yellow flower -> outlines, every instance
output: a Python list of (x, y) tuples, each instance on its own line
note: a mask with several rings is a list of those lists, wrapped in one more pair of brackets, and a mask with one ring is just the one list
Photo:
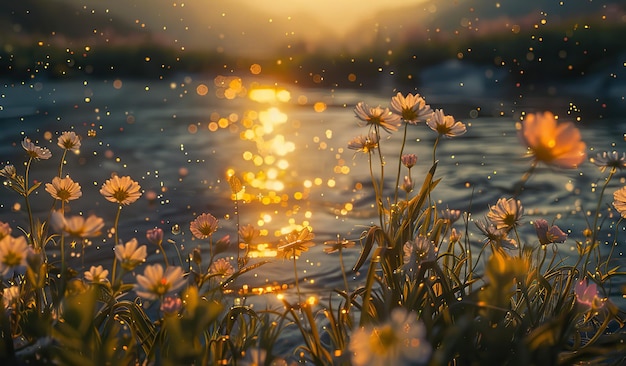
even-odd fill
[(450, 115), (445, 115), (443, 109), (436, 109), (432, 115), (427, 121), (427, 125), (434, 131), (443, 136), (450, 138), (462, 135), (466, 133), (466, 125), (459, 121), (455, 121), (454, 117)]
[(190, 230), (194, 236), (198, 239), (205, 239), (213, 235), (217, 231), (218, 227), (218, 221), (212, 214), (204, 213), (200, 215), (194, 220), (190, 224)]
[(77, 152), (81, 145), (80, 139), (78, 135), (74, 132), (66, 132), (61, 133), (63, 134), (58, 138), (58, 146), (66, 150), (71, 150)]
[(83, 238), (89, 238), (99, 236), (104, 225), (103, 219), (94, 215), (90, 215), (86, 220), (83, 216), (73, 216), (69, 218), (65, 218), (62, 212), (58, 211), (53, 211), (51, 215), (50, 223), (57, 231), (62, 231), (72, 236)]
[(416, 312), (408, 312), (403, 308), (397, 308), (392, 311), (390, 320), (379, 326), (373, 326), (362, 327), (354, 331), (350, 339), (349, 347), (352, 364), (356, 366), (367, 365), (407, 365), (426, 364), (430, 357), (432, 348), (426, 339), (426, 331), (424, 325), (417, 320)]
[(26, 259), (31, 250), (31, 249), (23, 236), (18, 237), (6, 236), (0, 240), (0, 273), (2, 276), (11, 275), (13, 271), (18, 271), (22, 269), (26, 266)]
[(616, 191), (615, 191), (613, 196), (614, 198), (613, 205), (623, 218), (626, 218), (626, 186), (620, 189)]
[(128, 271), (131, 271), (141, 263), (145, 262), (147, 255), (147, 247), (144, 245), (138, 247), (138, 241), (134, 238), (123, 245), (119, 244), (115, 246), (115, 254), (116, 258), (120, 261), (122, 268)]
[(586, 159), (586, 144), (582, 141), (580, 132), (572, 122), (565, 122), (557, 125), (557, 118), (550, 112), (546, 112), (542, 114), (528, 114), (522, 123), (517, 125), (518, 133), (522, 141), (534, 157), (536, 161), (540, 161), (550, 165), (562, 168), (575, 168)]
[(374, 107), (370, 107), (366, 104), (362, 102), (359, 102), (354, 109), (356, 117), (365, 123), (365, 125), (378, 126), (390, 133), (393, 131), (397, 131), (397, 126), (400, 121), (400, 116), (397, 115), (390, 112), (389, 108)]
[(22, 142), (22, 146), (26, 151), (29, 157), (35, 159), (39, 159), (44, 160), (49, 159), (52, 155), (50, 151), (46, 148), (37, 146), (33, 143), (32, 143), (30, 139), (26, 138)]
[(150, 300), (155, 300), (161, 298), (166, 294), (177, 290), (186, 284), (183, 275), (182, 267), (169, 267), (164, 271), (162, 266), (159, 264), (145, 266), (144, 275), (136, 275), (137, 284), (135, 286), (135, 290), (138, 296)]
[(136, 201), (141, 195), (140, 189), (141, 189), (139, 184), (128, 176), (119, 177), (116, 175), (105, 182), (100, 191), (100, 192), (108, 201), (124, 205), (128, 205)]
[(45, 189), (54, 199), (66, 202), (77, 199), (82, 196), (81, 187), (78, 183), (75, 182), (68, 176), (64, 178), (54, 177), (51, 183), (48, 183), (45, 185)]
[(311, 240), (316, 236), (310, 232), (308, 228), (305, 228), (300, 231), (294, 230), (287, 235), (284, 240), (282, 238), (278, 247), (278, 251), (282, 253), (285, 258), (299, 257), (302, 251), (308, 251), (308, 248), (315, 245)]

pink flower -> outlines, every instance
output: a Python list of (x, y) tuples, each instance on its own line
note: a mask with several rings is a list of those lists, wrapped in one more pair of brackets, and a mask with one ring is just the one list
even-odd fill
[(541, 244), (543, 245), (551, 243), (562, 243), (567, 239), (567, 235), (557, 226), (550, 226), (546, 220), (542, 219), (537, 219), (534, 223), (537, 235)]
[(596, 310), (600, 308), (604, 305), (604, 299), (600, 298), (598, 293), (597, 286), (595, 283), (588, 284), (588, 280), (585, 278), (577, 283), (575, 287), (575, 293), (578, 303), (589, 309)]

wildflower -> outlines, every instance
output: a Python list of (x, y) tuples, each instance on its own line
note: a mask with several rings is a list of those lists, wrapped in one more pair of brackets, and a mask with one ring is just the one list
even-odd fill
[(116, 175), (109, 179), (105, 182), (99, 192), (109, 201), (123, 205), (128, 205), (138, 200), (141, 195), (140, 189), (141, 189), (139, 184), (128, 176), (120, 177)]
[(428, 238), (423, 236), (418, 236), (413, 240), (407, 241), (403, 246), (403, 261), (405, 264), (410, 263), (416, 263), (433, 260), (435, 259), (435, 248), (432, 241)]
[(462, 135), (466, 133), (466, 125), (459, 121), (455, 121), (453, 116), (448, 115), (444, 115), (444, 111), (441, 109), (436, 109), (432, 115), (427, 121), (428, 126), (434, 131), (441, 135), (445, 136), (450, 138)]
[(234, 273), (234, 269), (230, 262), (224, 258), (220, 258), (212, 262), (208, 270), (209, 274), (219, 275), (223, 277), (230, 277)]
[(2, 292), (2, 301), (6, 310), (13, 308), (20, 300), (20, 290), (19, 286), (14, 285), (9, 287), (5, 287)]
[(182, 268), (177, 266), (170, 266), (164, 271), (163, 267), (159, 264), (145, 266), (144, 275), (137, 275), (136, 278), (137, 283), (135, 286), (135, 290), (138, 296), (150, 300), (155, 300), (161, 298), (168, 293), (175, 291), (184, 286), (185, 282)]
[(239, 230), (239, 234), (242, 241), (246, 244), (252, 244), (255, 239), (260, 236), (260, 230), (255, 228), (254, 226), (250, 224), (246, 224), (246, 225), (240, 227)]
[(409, 170), (410, 169), (416, 164), (417, 160), (418, 159), (416, 154), (404, 154), (403, 156), (402, 154), (401, 160), (402, 164), (406, 166)]
[(355, 242), (345, 239), (341, 239), (340, 240), (339, 235), (336, 240), (332, 240), (326, 241), (323, 243), (326, 247), (322, 250), (326, 253), (329, 254), (336, 252), (340, 250), (351, 248), (355, 246)]
[(52, 155), (50, 151), (46, 148), (37, 146), (33, 143), (32, 143), (30, 139), (26, 138), (22, 141), (22, 146), (26, 151), (29, 157), (34, 159), (43, 160), (49, 159)]
[(550, 112), (546, 112), (542, 114), (528, 114), (522, 123), (517, 125), (518, 131), (518, 135), (526, 147), (529, 148), (536, 161), (541, 161), (547, 164), (562, 168), (575, 168), (585, 160), (586, 156), (586, 145), (581, 139), (580, 131), (575, 126), (572, 122), (561, 123), (557, 125), (557, 121), (554, 115)]
[(545, 219), (537, 219), (534, 223), (535, 229), (541, 245), (545, 245), (551, 243), (563, 243), (567, 239), (567, 235), (557, 226), (550, 226)]
[(308, 248), (314, 246), (312, 239), (316, 236), (310, 232), (308, 228), (305, 228), (300, 231), (294, 230), (287, 235), (284, 240), (282, 238), (278, 247), (278, 251), (283, 253), (284, 257), (299, 257), (302, 251), (308, 251)]
[(5, 165), (0, 171), (0, 176), (2, 176), (8, 179), (15, 179), (17, 174), (16, 170), (14, 166), (15, 165)]
[(96, 237), (101, 234), (101, 230), (104, 226), (104, 220), (101, 218), (91, 214), (86, 220), (83, 216), (73, 216), (66, 219), (61, 211), (53, 211), (50, 219), (50, 223), (56, 230), (64, 232), (71, 236), (86, 238)]
[(378, 147), (379, 141), (379, 137), (374, 131), (370, 131), (370, 133), (366, 136), (361, 135), (353, 138), (348, 144), (348, 148), (353, 150), (360, 151), (367, 153), (374, 150)]
[(622, 217), (626, 218), (626, 186), (625, 186), (620, 189), (614, 192), (613, 197), (614, 197), (613, 206), (615, 207)]
[(167, 296), (163, 299), (163, 300), (160, 307), (161, 312), (162, 312), (167, 315), (176, 314), (182, 309), (182, 301), (179, 297)]
[(217, 231), (218, 227), (218, 221), (212, 214), (204, 213), (198, 216), (197, 216), (195, 220), (190, 223), (190, 229), (193, 235), (198, 239), (205, 239), (213, 235)]
[(374, 107), (370, 107), (366, 104), (362, 102), (358, 102), (354, 110), (356, 117), (365, 123), (365, 125), (376, 126), (380, 127), (389, 133), (393, 131), (397, 131), (397, 126), (400, 121), (400, 116), (389, 111), (389, 108)]
[(93, 283), (107, 283), (109, 282), (107, 278), (109, 271), (105, 269), (103, 269), (102, 265), (97, 265), (99, 266), (91, 266), (89, 270), (89, 271), (84, 272), (84, 276), (87, 281), (89, 281)]
[(0, 222), (0, 240), (4, 238), (5, 237), (10, 236), (12, 229), (8, 223)]
[(492, 222), (487, 223), (480, 221), (476, 221), (476, 225), (479, 230), (485, 235), (486, 239), (486, 243), (500, 247), (508, 248), (510, 249), (517, 248), (517, 242), (513, 239), (508, 237), (509, 230), (505, 229), (498, 229), (495, 224), (491, 223)]
[(457, 231), (456, 228), (452, 228), (450, 233), (449, 238), (450, 243), (453, 243), (460, 242), (462, 235), (462, 234)]
[(82, 196), (81, 187), (78, 183), (75, 182), (68, 176), (64, 178), (54, 177), (51, 183), (47, 183), (45, 186), (45, 189), (54, 199), (66, 202), (80, 198)]
[(0, 242), (0, 275), (4, 276), (12, 274), (12, 272), (16, 271), (20, 272), (26, 265), (26, 261), (31, 249), (27, 243), (26, 239), (22, 236), (17, 237), (5, 236)]
[(368, 365), (408, 365), (425, 364), (428, 360), (432, 350), (430, 344), (425, 340), (426, 332), (422, 323), (418, 322), (416, 312), (408, 312), (403, 308), (397, 308), (392, 311), (390, 320), (382, 325), (373, 327), (372, 326), (362, 327), (354, 331), (350, 340), (349, 347), (352, 362), (355, 366)]
[(225, 235), (214, 243), (214, 246), (213, 255), (215, 255), (226, 251), (230, 245), (230, 235), (226, 234), (228, 235)]
[(588, 284), (588, 280), (586, 278), (576, 283), (575, 289), (575, 293), (577, 302), (587, 309), (593, 310), (597, 310), (604, 305), (605, 299), (601, 298), (598, 292), (597, 285), (594, 283)]
[(66, 131), (61, 134), (58, 139), (58, 146), (63, 149), (67, 150), (71, 150), (77, 152), (81, 145), (80, 139), (78, 135), (73, 131), (69, 132)]
[(598, 153), (595, 158), (593, 157), (589, 160), (594, 164), (599, 167), (603, 173), (607, 168), (611, 168), (611, 170), (623, 169), (626, 168), (626, 153), (624, 153), (620, 156), (618, 152), (614, 151), (610, 152), (606, 152)]
[(448, 208), (445, 208), (447, 209), (441, 211), (441, 217), (442, 219), (450, 224), (452, 224), (457, 221), (460, 217), (461, 215), (461, 211), (459, 210), (452, 210)]
[(116, 258), (120, 261), (122, 268), (128, 271), (132, 271), (137, 266), (145, 261), (147, 256), (147, 249), (145, 245), (143, 245), (138, 248), (138, 241), (134, 238), (123, 245), (119, 244), (115, 246), (115, 254)]
[(508, 230), (518, 225), (520, 219), (523, 213), (523, 208), (520, 201), (513, 198), (506, 199), (504, 198), (500, 198), (495, 205), (490, 207), (490, 210), (487, 215), (488, 219), (494, 224), (495, 224), (497, 229), (506, 229)]
[(391, 111), (401, 117), (406, 122), (410, 124), (416, 124), (421, 121), (424, 121), (431, 116), (433, 112), (429, 105), (427, 105), (424, 99), (418, 94), (413, 95), (409, 93), (405, 98), (399, 91), (396, 96), (392, 97), (391, 102)]
[(160, 246), (162, 243), (164, 234), (162, 229), (160, 228), (156, 228), (156, 227), (152, 229), (148, 229), (146, 232), (146, 237), (148, 241), (152, 244)]
[(404, 176), (404, 178), (401, 188), (407, 193), (409, 193), (413, 191), (414, 187), (414, 183), (410, 176)]

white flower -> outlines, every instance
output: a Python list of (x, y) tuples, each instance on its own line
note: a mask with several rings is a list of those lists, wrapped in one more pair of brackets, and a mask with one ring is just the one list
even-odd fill
[(378, 126), (390, 133), (393, 131), (397, 131), (397, 127), (400, 121), (400, 116), (390, 112), (389, 108), (374, 107), (370, 107), (366, 104), (362, 102), (359, 102), (354, 109), (356, 117), (365, 123), (365, 125)]
[(135, 286), (135, 290), (138, 296), (150, 300), (155, 300), (161, 298), (168, 293), (175, 291), (182, 287), (185, 283), (183, 272), (181, 267), (169, 267), (164, 271), (162, 266), (159, 264), (145, 266), (144, 275), (136, 275), (137, 284)]
[(409, 93), (405, 98), (399, 91), (391, 100), (391, 111), (401, 117), (406, 122), (410, 124), (416, 124), (421, 121), (426, 121), (431, 116), (433, 112), (431, 108), (419, 94), (414, 95)]
[(91, 266), (89, 271), (84, 272), (84, 275), (85, 279), (93, 283), (105, 283), (109, 282), (107, 278), (109, 271), (105, 269), (103, 269), (102, 265), (98, 265), (97, 267), (95, 266)]
[(30, 139), (26, 138), (22, 142), (22, 146), (26, 151), (29, 157), (34, 159), (38, 159), (44, 160), (49, 159), (52, 155), (50, 151), (46, 148), (37, 146), (33, 143), (32, 143)]
[(20, 289), (19, 287), (14, 285), (14, 286), (7, 287), (3, 289), (2, 296), (2, 300), (5, 307), (5, 309), (9, 309), (13, 307), (20, 299)]
[(138, 247), (138, 241), (134, 238), (123, 245), (119, 244), (115, 246), (115, 254), (116, 258), (120, 261), (122, 268), (128, 271), (132, 271), (137, 266), (145, 261), (147, 256), (147, 247), (144, 245)]
[(11, 236), (6, 236), (0, 240), (0, 273), (2, 276), (11, 275), (13, 271), (21, 271), (26, 265), (26, 260), (28, 255), (32, 250), (26, 241), (25, 237), (21, 236), (16, 238)]
[(65, 131), (60, 135), (57, 143), (60, 148), (67, 150), (71, 150), (77, 152), (81, 145), (80, 139), (78, 135), (73, 131), (69, 132)]
[(466, 125), (459, 121), (455, 121), (453, 116), (445, 115), (442, 109), (436, 109), (432, 115), (427, 121), (428, 126), (434, 131), (441, 135), (445, 136), (450, 138), (462, 135), (466, 133)]

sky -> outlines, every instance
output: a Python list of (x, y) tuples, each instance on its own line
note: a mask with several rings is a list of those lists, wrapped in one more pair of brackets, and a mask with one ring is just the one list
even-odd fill
[(304, 12), (314, 17), (321, 23), (341, 35), (342, 35), (353, 26), (364, 19), (375, 17), (376, 13), (381, 10), (386, 9), (422, 3), (427, 0), (318, 0), (314, 1), (306, 0), (268, 0), (264, 1), (254, 0), (241, 0), (241, 2), (247, 4), (251, 7), (262, 9), (270, 14), (276, 14), (276, 16), (289, 16), (295, 14)]
[(160, 36), (169, 40), (174, 46), (189, 49), (211, 49), (229, 53), (261, 54), (302, 42), (308, 46), (323, 44), (326, 48), (343, 44), (346, 37), (350, 37), (350, 30), (366, 21), (374, 25), (377, 12), (387, 9), (406, 7), (425, 2), (426, 0), (232, 0), (109, 0), (100, 2), (84, 0), (61, 0), (101, 14), (105, 12), (109, 17), (124, 19), (127, 23), (140, 25)]

